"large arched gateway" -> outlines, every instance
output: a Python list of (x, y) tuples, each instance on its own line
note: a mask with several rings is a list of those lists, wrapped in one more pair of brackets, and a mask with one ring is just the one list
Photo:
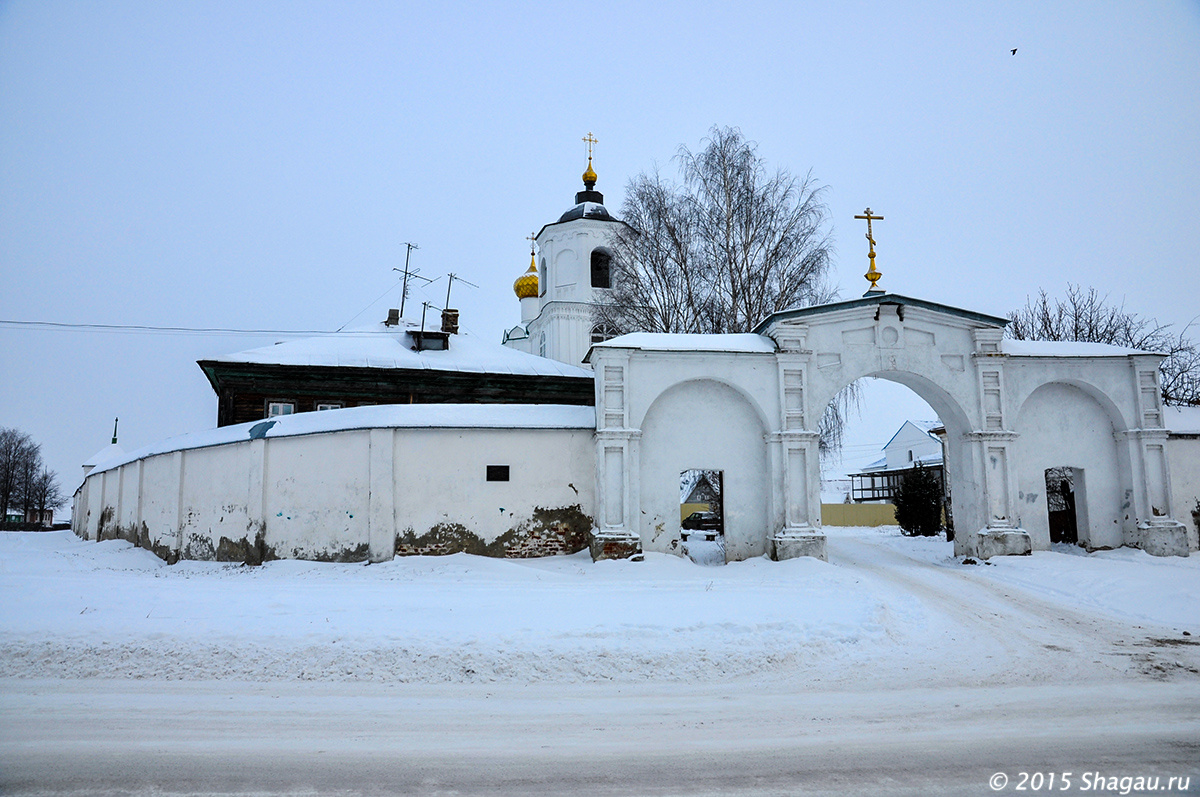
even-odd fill
[(1003, 339), (1004, 319), (893, 294), (871, 293), (861, 299), (775, 313), (752, 333), (732, 335), (631, 334), (595, 345), (588, 357), (595, 370), (597, 395), (595, 557), (624, 556), (639, 550), (674, 551), (680, 539), (676, 494), (681, 468), (719, 469), (725, 481), (724, 512), (729, 520), (727, 554), (731, 560), (768, 553), (776, 558), (824, 554), (825, 538), (821, 531), (817, 424), (824, 409), (840, 389), (867, 375), (906, 384), (934, 408), (947, 428), (946, 469), (954, 490), (956, 555), (986, 557), (1049, 548), (1054, 507), (1070, 493), (1077, 541), (1092, 548), (1131, 545), (1159, 554), (1188, 554), (1187, 528), (1170, 517), (1170, 481), (1158, 377), (1159, 355), (1097, 344), (1024, 342)]

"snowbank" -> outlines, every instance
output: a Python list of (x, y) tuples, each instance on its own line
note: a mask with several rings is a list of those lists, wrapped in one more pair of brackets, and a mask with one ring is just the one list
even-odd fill
[(1072, 549), (996, 560), (992, 565), (965, 565), (953, 559), (945, 541), (904, 538), (892, 529), (829, 529), (830, 563), (808, 558), (777, 562), (759, 558), (722, 567), (700, 567), (677, 557), (648, 553), (645, 562), (590, 562), (586, 554), (530, 560), (501, 560), (470, 556), (410, 557), (373, 565), (278, 561), (258, 567), (185, 561), (172, 566), (124, 542), (84, 543), (65, 532), (0, 534), (0, 651), (9, 677), (372, 681), (385, 683), (494, 682), (713, 682), (746, 678), (787, 682), (791, 690), (887, 688), (898, 683), (925, 686), (1066, 683), (1187, 677), (1200, 673), (1200, 648), (1189, 646), (1200, 632), (1195, 606), (1200, 590), (1200, 558), (1154, 558), (1133, 549), (1084, 555)]

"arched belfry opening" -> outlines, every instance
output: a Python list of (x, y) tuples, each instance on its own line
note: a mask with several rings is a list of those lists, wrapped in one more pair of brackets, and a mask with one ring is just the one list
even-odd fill
[(607, 249), (598, 248), (591, 251), (590, 263), (591, 286), (594, 288), (611, 289), (611, 254)]

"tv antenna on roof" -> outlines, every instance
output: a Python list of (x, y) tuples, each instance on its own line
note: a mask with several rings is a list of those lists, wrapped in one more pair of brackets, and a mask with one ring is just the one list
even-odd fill
[(446, 308), (450, 308), (450, 292), (453, 284), (456, 279), (460, 282), (473, 287), (478, 288), (480, 287), (474, 283), (464, 279), (452, 272), (448, 273), (448, 283), (445, 306)]
[[(406, 253), (405, 266), (403, 270), (403, 283), (399, 314), (403, 318), (405, 302), (408, 292), (408, 281), (410, 277), (421, 279), (427, 282), (434, 281), (419, 274), (419, 269), (410, 271), (409, 264), (412, 249), (420, 249), (416, 243), (408, 242), (403, 242), (407, 248)], [(394, 271), (402, 271), (398, 268), (393, 268)]]

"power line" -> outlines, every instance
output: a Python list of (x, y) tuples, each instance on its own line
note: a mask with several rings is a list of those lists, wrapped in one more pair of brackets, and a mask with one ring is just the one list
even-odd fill
[(326, 330), (239, 329), (233, 328), (192, 327), (117, 324), (72, 323), (43, 321), (21, 321), (0, 319), (0, 327), (63, 331), (78, 330), (86, 330), (125, 333), (207, 334), (252, 335), (334, 335), (339, 333)]

